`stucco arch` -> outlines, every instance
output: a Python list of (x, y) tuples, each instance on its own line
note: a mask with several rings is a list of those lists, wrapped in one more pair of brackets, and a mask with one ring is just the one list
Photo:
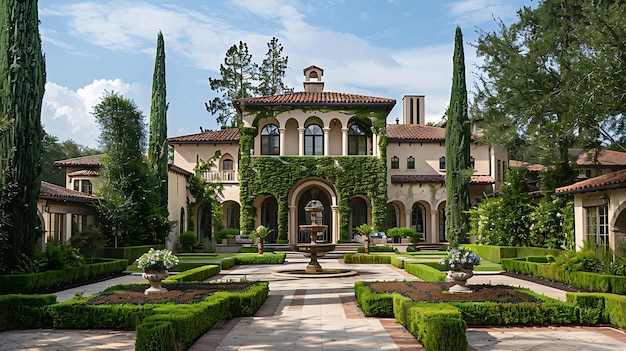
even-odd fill
[(299, 229), (298, 217), (299, 203), (304, 194), (314, 189), (323, 192), (330, 202), (330, 223), (326, 223), (329, 227), (329, 231), (332, 235), (331, 240), (335, 244), (339, 237), (339, 216), (337, 202), (337, 193), (333, 186), (329, 184), (320, 178), (307, 178), (295, 184), (290, 191), (288, 195), (289, 210), (288, 237), (290, 243), (296, 243)]
[(626, 202), (622, 202), (615, 210), (612, 214), (609, 237), (610, 245), (614, 248), (614, 252), (622, 245), (626, 245)]

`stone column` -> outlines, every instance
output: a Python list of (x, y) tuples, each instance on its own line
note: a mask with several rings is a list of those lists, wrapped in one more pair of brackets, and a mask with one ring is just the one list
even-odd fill
[(331, 217), (333, 234), (332, 243), (337, 243), (340, 237), (339, 226), (339, 217), (338, 206), (334, 205), (335, 206), (331, 206)]
[(299, 144), (299, 156), (303, 156), (304, 154), (304, 136), (305, 128), (298, 128)]
[(324, 156), (328, 156), (329, 154), (329, 136), (330, 128), (325, 127), (324, 129), (323, 127), (324, 146), (324, 153), (323, 151)]
[(342, 135), (342, 155), (344, 156), (348, 155), (348, 128), (343, 128), (341, 129)]
[(279, 134), (280, 152), (280, 156), (284, 156), (285, 154), (285, 128), (279, 128)]

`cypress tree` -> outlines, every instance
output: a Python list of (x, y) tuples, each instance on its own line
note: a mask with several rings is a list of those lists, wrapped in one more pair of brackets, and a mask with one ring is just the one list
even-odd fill
[(2, 200), (0, 204), (0, 234), (6, 241), (2, 246), (0, 256), (0, 270), (9, 271), (14, 270), (20, 258), (33, 258), (36, 240), (41, 236), (36, 206), (40, 188), (42, 141), (44, 134), (41, 122), (41, 111), (45, 80), (45, 71), (38, 25), (38, 2), (34, 0), (0, 0), (0, 115), (4, 122), (0, 129), (0, 186)]
[(453, 74), (451, 94), (446, 127), (446, 191), (447, 195), (446, 210), (446, 232), (448, 241), (454, 247), (467, 240), (468, 224), (467, 211), (470, 205), (469, 192), (469, 181), (471, 176), (470, 161), (470, 126), (468, 115), (467, 92), (466, 88), (464, 55), (461, 29), (457, 26), (455, 36), (455, 43), (453, 61)]
[(152, 97), (150, 115), (150, 130), (148, 152), (148, 159), (149, 167), (155, 175), (159, 184), (160, 198), (160, 206), (166, 218), (167, 217), (168, 195), (168, 156), (167, 133), (167, 112), (168, 106), (166, 100), (165, 59), (164, 41), (162, 33), (159, 31), (157, 42), (155, 65), (153, 76)]

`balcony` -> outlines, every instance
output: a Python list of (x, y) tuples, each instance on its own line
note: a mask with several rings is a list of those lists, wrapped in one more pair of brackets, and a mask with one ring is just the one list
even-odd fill
[(208, 171), (200, 173), (203, 179), (209, 182), (235, 183), (239, 183), (239, 175), (237, 171)]

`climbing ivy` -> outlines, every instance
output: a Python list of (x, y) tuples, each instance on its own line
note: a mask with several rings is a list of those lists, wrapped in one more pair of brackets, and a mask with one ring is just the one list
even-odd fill
[[(287, 240), (289, 207), (288, 198), (290, 189), (299, 181), (309, 178), (318, 178), (325, 181), (335, 189), (338, 203), (340, 240), (350, 240), (349, 220), (350, 214), (349, 200), (356, 195), (368, 197), (372, 204), (373, 227), (383, 229), (386, 215), (387, 187), (386, 142), (386, 117), (388, 113), (384, 107), (371, 109), (359, 108), (341, 112), (352, 115), (351, 121), (370, 119), (372, 131), (379, 134), (378, 145), (382, 151), (380, 157), (372, 156), (312, 156), (250, 157), (250, 150), (253, 145), (254, 137), (258, 135), (259, 120), (281, 113), (274, 109), (261, 108), (257, 112), (251, 128), (240, 127), (240, 180), (240, 198), (241, 202), (240, 223), (244, 232), (251, 232), (255, 227), (256, 208), (252, 205), (259, 194), (272, 195), (278, 202), (278, 240)], [(327, 107), (317, 108), (309, 110), (335, 112), (338, 110)]]

